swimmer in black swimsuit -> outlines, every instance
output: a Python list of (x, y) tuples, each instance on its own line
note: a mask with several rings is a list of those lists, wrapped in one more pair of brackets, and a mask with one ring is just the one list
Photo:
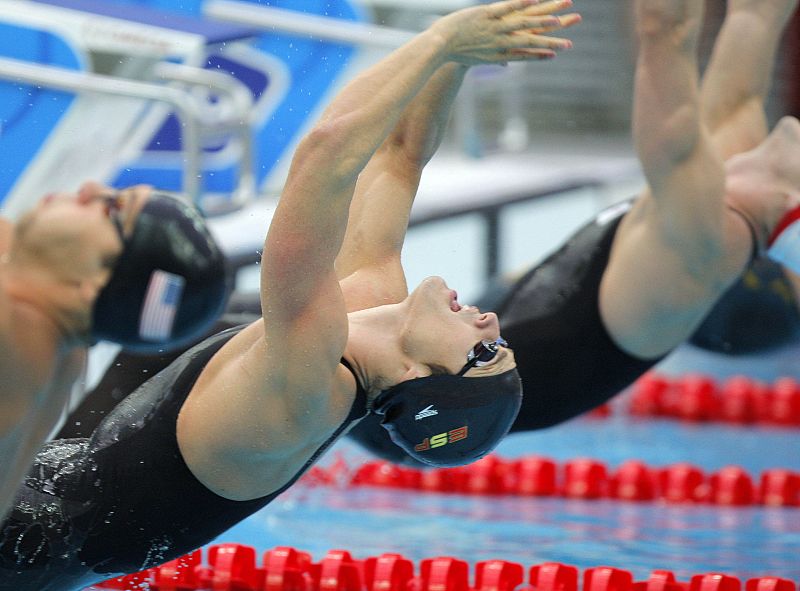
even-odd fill
[[(575, 234), (565, 245), (514, 283), (492, 303), (480, 307), (498, 310), (502, 333), (513, 343), (526, 395), (512, 431), (542, 428), (567, 420), (608, 400), (650, 368), (678, 343), (688, 339), (705, 348), (731, 353), (765, 349), (800, 337), (800, 322), (790, 280), (778, 264), (760, 255), (726, 292), (736, 273), (721, 282), (716, 280), (688, 318), (669, 311), (678, 305), (667, 302), (655, 309), (653, 320), (630, 324), (641, 329), (643, 344), (625, 347), (623, 330), (609, 331), (601, 306), (601, 288), (616, 244), (623, 243), (622, 253), (631, 256), (642, 239), (642, 206), (629, 201), (609, 208)], [(780, 32), (795, 10), (798, 0), (732, 0), (702, 84), (703, 126), (719, 158), (730, 160), (735, 154), (753, 149), (767, 136), (763, 104)], [(118, 387), (125, 380), (137, 380), (138, 363), (158, 365), (156, 358), (136, 360), (124, 355), (64, 428), (67, 435), (88, 428), (96, 414), (112, 406), (133, 387)], [(347, 434), (380, 456), (397, 462), (412, 461), (380, 428), (381, 416), (370, 415)], [(750, 229), (730, 211), (722, 211), (744, 246), (742, 260), (751, 259)], [(656, 352), (649, 352), (648, 334), (659, 334), (661, 321), (678, 324), (678, 329)], [(759, 331), (742, 333), (740, 318), (756, 309), (762, 314), (758, 320)], [(239, 311), (259, 314), (259, 302), (245, 299), (231, 302)], [(642, 307), (635, 301), (640, 290), (634, 286), (622, 291), (632, 312)], [(655, 69), (644, 59), (639, 86), (647, 82), (647, 72)], [(650, 99), (642, 88), (636, 92), (639, 106)], [(640, 201), (652, 209), (655, 197), (646, 194)], [(653, 264), (659, 273), (668, 271), (658, 259)], [(616, 295), (613, 286), (606, 286), (606, 293)], [(691, 212), (691, 202), (680, 206)], [(624, 222), (630, 229), (618, 233)], [(710, 299), (715, 306), (706, 314)], [(670, 284), (661, 288), (669, 295)], [(628, 223), (629, 212), (637, 215)], [(653, 250), (646, 242), (640, 248)], [(665, 260), (675, 257), (661, 253)]]
[[(754, 254), (775, 250), (773, 232), (780, 218), (800, 202), (800, 122), (785, 117), (768, 137), (764, 105), (780, 34), (797, 7), (797, 0), (731, 0), (700, 89), (697, 83), (696, 42), (704, 3), (691, 0), (669, 2), (637, 1), (640, 45), (634, 102), (634, 138), (649, 186), (638, 199), (612, 206), (576, 233), (565, 245), (515, 283), (497, 308), (503, 334), (513, 341), (525, 392), (522, 408), (511, 432), (544, 428), (583, 413), (614, 396), (690, 336), (708, 347), (723, 347), (725, 332), (713, 323), (721, 317), (736, 321), (724, 293), (743, 289), (735, 283), (746, 268), (775, 276), (774, 266), (760, 261)], [(379, 417), (368, 417), (349, 434), (379, 456), (400, 463), (414, 463), (378, 429)], [(782, 301), (779, 313), (791, 335), (797, 336), (797, 310)], [(793, 301), (789, 282), (781, 276), (788, 301)], [(798, 273), (797, 259), (784, 261)], [(722, 298), (722, 306), (712, 313), (713, 305)]]
[[(777, 299), (780, 305), (772, 308), (787, 339), (798, 335), (798, 318), (789, 282), (772, 261), (752, 255), (766, 246), (768, 231), (789, 205), (798, 201), (786, 194), (786, 185), (800, 191), (797, 170), (784, 171), (785, 177), (761, 178), (758, 168), (797, 155), (796, 120), (784, 120), (767, 141), (764, 102), (779, 35), (797, 6), (797, 0), (731, 0), (699, 95), (694, 89), (696, 67), (692, 43), (681, 49), (667, 42), (675, 15), (658, 12), (642, 1), (640, 29), (654, 30), (643, 39), (636, 94), (637, 142), (645, 170), (654, 188), (633, 201), (615, 205), (577, 232), (565, 245), (517, 281), (497, 306), (502, 333), (513, 343), (525, 392), (522, 408), (511, 432), (548, 427), (581, 414), (617, 394), (689, 337), (706, 347), (724, 349), (737, 317), (731, 310), (742, 310), (745, 291), (755, 276), (769, 281), (773, 291), (761, 293), (756, 304), (767, 307)], [(392, 443), (380, 427), (381, 416), (370, 415), (348, 434), (379, 456), (396, 462), (414, 462)], [(697, 101), (703, 101), (703, 120), (686, 120), (685, 135), (673, 135), (669, 113), (695, 114)], [(723, 199), (723, 160), (727, 161), (728, 194)], [(689, 24), (696, 25), (701, 4), (697, 2)], [(665, 85), (672, 75), (684, 86)], [(738, 338), (739, 349), (755, 346)], [(735, 283), (749, 261), (753, 260), (739, 283)], [(674, 2), (676, 14), (680, 16), (682, 3)]]
[[(242, 519), (257, 511), (293, 484), (308, 467), (353, 423), (366, 413), (367, 394), (358, 384), (349, 412), (329, 438), (314, 451), (295, 475), (271, 493), (248, 500), (231, 500), (218, 495), (199, 482), (183, 460), (176, 435), (177, 417), (195, 381), (213, 355), (245, 327), (239, 327), (217, 334), (197, 345), (127, 398), (100, 424), (89, 439), (61, 439), (48, 443), (37, 455), (35, 466), (18, 495), (14, 509), (4, 523), (0, 537), (0, 589), (75, 589), (118, 573), (133, 572), (160, 563), (203, 545)], [(351, 371), (346, 359), (342, 364)]]
[[(263, 318), (204, 340), (140, 387), (111, 412), (87, 439), (61, 439), (48, 444), (38, 455), (8, 519), (0, 527), (0, 590), (45, 591), (67, 589), (164, 562), (201, 546), (284, 491), (367, 409), (380, 413), (394, 440), (419, 460), (438, 465), (464, 464), (485, 455), (506, 434), (520, 406), (521, 387), (512, 352), (500, 336), (497, 315), (462, 305), (441, 278), (429, 278), (408, 296), (399, 254), (422, 169), (440, 143), (452, 102), (468, 65), (548, 58), (571, 42), (545, 34), (580, 21), (577, 15), (550, 16), (571, 5), (568, 0), (511, 0), (465, 9), (446, 16), (348, 84), (299, 145), (268, 233), (261, 265)], [(415, 422), (414, 414), (434, 402), (438, 413)]]

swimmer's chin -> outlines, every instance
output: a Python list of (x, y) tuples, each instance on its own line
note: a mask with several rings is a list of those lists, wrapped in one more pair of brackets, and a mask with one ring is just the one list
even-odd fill
[(83, 307), (71, 310), (67, 309), (55, 314), (54, 320), (61, 334), (62, 341), (68, 345), (85, 347), (93, 345), (97, 342), (92, 333), (93, 305), (87, 309)]

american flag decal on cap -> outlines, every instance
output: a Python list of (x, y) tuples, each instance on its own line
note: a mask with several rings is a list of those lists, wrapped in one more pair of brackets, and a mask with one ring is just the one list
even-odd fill
[(146, 293), (139, 324), (139, 338), (150, 341), (166, 341), (171, 335), (176, 313), (185, 285), (185, 279), (178, 275), (160, 270), (156, 270), (152, 273)]

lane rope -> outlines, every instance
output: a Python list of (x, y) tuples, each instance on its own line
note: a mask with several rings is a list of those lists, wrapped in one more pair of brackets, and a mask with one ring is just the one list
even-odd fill
[(146, 571), (112, 579), (88, 588), (84, 591), (107, 589), (127, 591), (285, 591), (579, 591), (663, 591), (797, 591), (796, 582), (787, 579), (767, 576), (743, 581), (736, 577), (719, 573), (696, 574), (687, 581), (678, 581), (670, 570), (655, 570), (645, 581), (635, 581), (631, 571), (605, 566), (584, 569), (582, 575), (575, 566), (552, 562), (526, 567), (519, 563), (500, 560), (482, 561), (472, 565), (456, 557), (443, 556), (421, 560), (417, 565), (400, 554), (388, 553), (357, 560), (346, 550), (330, 550), (320, 562), (313, 562), (309, 553), (290, 547), (277, 547), (265, 552), (258, 563), (256, 548), (239, 544), (222, 544), (208, 547), (205, 558), (200, 550)]

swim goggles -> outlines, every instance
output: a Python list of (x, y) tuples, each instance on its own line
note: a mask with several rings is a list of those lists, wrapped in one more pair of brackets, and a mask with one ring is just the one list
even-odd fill
[(467, 355), (467, 361), (463, 368), (458, 372), (457, 376), (463, 376), (467, 371), (473, 367), (480, 367), (485, 365), (491, 361), (496, 355), (500, 347), (507, 347), (508, 343), (501, 337), (495, 340), (482, 340), (473, 347)]
[(101, 198), (105, 208), (105, 213), (114, 226), (123, 246), (126, 242), (122, 217), (122, 200), (119, 193), (115, 193), (110, 195), (106, 195)]

